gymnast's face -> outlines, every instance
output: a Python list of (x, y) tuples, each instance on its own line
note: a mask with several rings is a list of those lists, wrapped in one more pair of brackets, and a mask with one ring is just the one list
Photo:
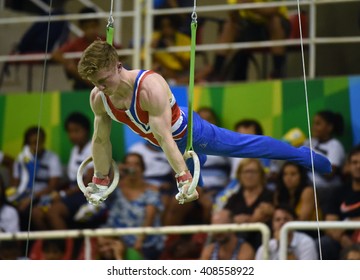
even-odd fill
[(107, 95), (109, 96), (114, 94), (117, 90), (119, 86), (121, 81), (120, 78), (120, 74), (122, 70), (122, 64), (121, 62), (117, 62), (115, 66), (109, 69), (104, 69), (99, 71), (97, 74), (90, 78), (90, 80), (96, 87)]

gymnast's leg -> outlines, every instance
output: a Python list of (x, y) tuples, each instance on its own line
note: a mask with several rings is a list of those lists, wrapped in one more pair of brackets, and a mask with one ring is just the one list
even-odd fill
[[(194, 124), (193, 143), (195, 152), (211, 155), (246, 158), (263, 158), (283, 160), (287, 160), (301, 165), (311, 170), (311, 160), (310, 149), (306, 147), (295, 148), (289, 144), (279, 140), (266, 136), (242, 134), (215, 126), (203, 120), (194, 112)], [(323, 174), (326, 173), (331, 173), (331, 164), (327, 158), (314, 152), (313, 153), (313, 158), (315, 171)]]

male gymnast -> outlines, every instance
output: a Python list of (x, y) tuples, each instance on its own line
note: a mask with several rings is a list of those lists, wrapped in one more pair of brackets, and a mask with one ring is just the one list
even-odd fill
[[(196, 189), (191, 193), (187, 192), (192, 181), (193, 166), (191, 161), (187, 163), (183, 156), (187, 142), (187, 108), (179, 107), (165, 79), (160, 75), (150, 70), (128, 70), (124, 68), (118, 57), (116, 50), (105, 41), (96, 40), (84, 51), (78, 66), (78, 71), (82, 78), (87, 79), (95, 85), (90, 95), (90, 103), (94, 116), (94, 130), (92, 140), (92, 154), (94, 166), (94, 175), (92, 181), (87, 188), (87, 197), (90, 202), (107, 199), (104, 194), (110, 182), (109, 174), (112, 160), (112, 145), (110, 141), (110, 133), (112, 120), (128, 125), (135, 132), (154, 145), (162, 149), (175, 173), (179, 191), (176, 197), (179, 201), (188, 202), (198, 199), (198, 193)], [(242, 134), (213, 125), (202, 119), (194, 111), (193, 116), (193, 148), (199, 157), (201, 166), (206, 162), (206, 155), (214, 155), (247, 158), (264, 158), (293, 161), (309, 169), (312, 167), (310, 149), (306, 147), (296, 148), (282, 141), (266, 136)], [(312, 152), (315, 171), (325, 174), (331, 172), (331, 165), (328, 159), (319, 154)], [(198, 184), (201, 185), (201, 177)]]

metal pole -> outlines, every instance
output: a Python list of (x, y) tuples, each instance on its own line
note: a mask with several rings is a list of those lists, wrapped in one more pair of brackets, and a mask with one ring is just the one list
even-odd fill
[(151, 40), (153, 32), (153, 0), (147, 0), (146, 3), (146, 7), (145, 28), (145, 36), (144, 49), (145, 55), (144, 68), (147, 69), (151, 69), (152, 67), (152, 57)]
[(360, 229), (360, 221), (322, 221), (318, 222), (314, 221), (310, 222), (295, 221), (293, 222), (288, 222), (281, 228), (280, 233), (280, 239), (279, 256), (280, 260), (287, 260), (288, 235), (289, 230), (308, 230), (312, 229), (314, 230), (318, 228), (323, 229)]
[(141, 66), (141, 39), (142, 41), (141, 34), (141, 26), (142, 22), (141, 11), (141, 0), (135, 0), (134, 3), (134, 7), (133, 28), (133, 54), (132, 65), (133, 69), (139, 69)]
[[(114, 22), (114, 28), (115, 32), (114, 37), (114, 41), (115, 45), (118, 45), (122, 43), (122, 39), (121, 34), (122, 34), (121, 29), (123, 19), (124, 18), (120, 17)], [(122, 0), (115, 0), (114, 9), (115, 12), (119, 12), (120, 13), (123, 6), (122, 4)]]
[(310, 9), (310, 22), (309, 20), (310, 28), (309, 37), (310, 41), (309, 50), (309, 76), (311, 79), (315, 78), (316, 72), (316, 45), (315, 41), (316, 37), (316, 7), (315, 0), (311, 0)]

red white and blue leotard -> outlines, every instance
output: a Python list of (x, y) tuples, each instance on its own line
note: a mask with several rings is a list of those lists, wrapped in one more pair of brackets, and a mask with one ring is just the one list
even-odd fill
[[(153, 144), (159, 146), (157, 141), (151, 131), (151, 127), (149, 125), (149, 116), (147, 111), (142, 110), (140, 103), (140, 95), (142, 82), (146, 77), (155, 72), (148, 70), (140, 70), (135, 80), (134, 87), (133, 96), (130, 108), (127, 110), (121, 110), (116, 108), (111, 101), (109, 97), (102, 92), (100, 92), (104, 106), (109, 116), (115, 121), (123, 123), (130, 127), (133, 131)], [(176, 102), (174, 95), (173, 94), (169, 100), (172, 112), (171, 129), (174, 140), (180, 140), (185, 135), (187, 126), (185, 115)]]

